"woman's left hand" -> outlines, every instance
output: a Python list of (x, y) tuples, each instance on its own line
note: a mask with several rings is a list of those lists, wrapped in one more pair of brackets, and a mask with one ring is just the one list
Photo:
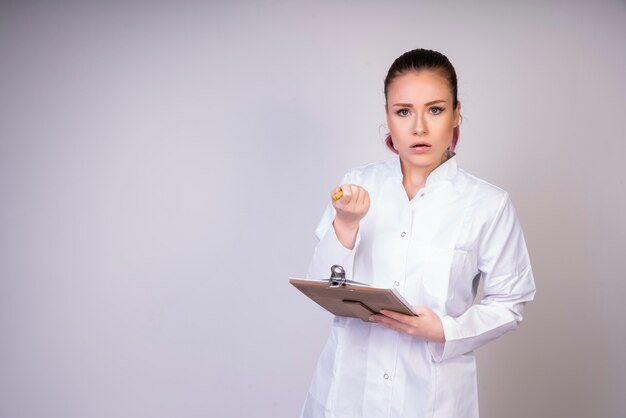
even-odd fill
[(400, 332), (426, 340), (436, 342), (445, 342), (445, 336), (442, 322), (439, 316), (432, 310), (426, 307), (419, 306), (414, 308), (414, 312), (419, 316), (411, 316), (388, 310), (381, 310), (380, 314), (372, 315), (369, 319), (373, 322), (378, 323), (396, 331)]

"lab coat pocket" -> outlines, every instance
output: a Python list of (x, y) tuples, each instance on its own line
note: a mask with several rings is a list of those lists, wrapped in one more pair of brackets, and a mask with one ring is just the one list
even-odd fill
[(424, 252), (424, 256), (421, 263), (422, 289), (422, 297), (423, 303), (442, 314), (446, 311), (445, 307), (450, 299), (454, 297), (455, 280), (458, 276), (459, 270), (463, 268), (468, 252), (464, 250), (434, 247), (430, 247)]

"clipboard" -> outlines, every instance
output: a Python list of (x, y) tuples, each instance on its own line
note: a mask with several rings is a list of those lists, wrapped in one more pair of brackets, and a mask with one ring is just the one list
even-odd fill
[(361, 283), (346, 279), (344, 269), (338, 265), (333, 265), (331, 269), (331, 278), (323, 280), (316, 280), (292, 278), (288, 281), (295, 287), (319, 305), (334, 315), (358, 318), (369, 323), (369, 317), (373, 314), (379, 313), (383, 308), (412, 316), (417, 316), (410, 305), (396, 289), (378, 288)]

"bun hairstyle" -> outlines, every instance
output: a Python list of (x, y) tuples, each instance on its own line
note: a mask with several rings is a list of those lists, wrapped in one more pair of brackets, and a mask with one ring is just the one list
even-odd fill
[[(446, 56), (436, 51), (425, 49), (417, 49), (406, 52), (396, 59), (390, 67), (384, 82), (384, 91), (386, 104), (388, 87), (395, 78), (408, 72), (426, 70), (438, 73), (448, 81), (452, 95), (453, 101), (453, 109), (456, 109), (458, 104), (457, 89), (457, 76), (454, 68)], [(454, 128), (452, 141), (450, 147), (450, 151), (454, 151), (457, 145), (460, 131), (458, 126)], [(397, 154), (397, 150), (394, 148), (392, 139), (389, 134), (384, 141), (391, 151)]]

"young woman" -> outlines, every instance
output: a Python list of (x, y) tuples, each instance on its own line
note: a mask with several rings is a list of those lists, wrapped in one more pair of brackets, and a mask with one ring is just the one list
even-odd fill
[[(353, 318), (335, 317), (330, 336), (320, 357), (302, 413), (303, 417), (426, 417), (463, 418), (478, 417), (476, 368), (473, 350), (515, 328), (521, 322), (524, 304), (534, 298), (535, 286), (524, 238), (509, 196), (505, 191), (467, 173), (458, 167), (454, 150), (458, 139), (461, 104), (457, 98), (457, 80), (454, 68), (445, 56), (435, 51), (419, 49), (402, 54), (391, 66), (384, 83), (387, 122), (390, 133), (386, 143), (397, 156), (351, 170), (331, 195), (341, 191), (343, 196), (329, 204), (316, 231), (319, 240), (308, 271), (309, 278), (328, 278), (332, 264), (344, 266), (346, 277), (378, 287), (396, 288), (414, 307), (417, 317), (386, 311), (372, 316), (369, 323)], [(483, 280), (484, 299), (478, 304), (473, 304), (480, 276)]]

